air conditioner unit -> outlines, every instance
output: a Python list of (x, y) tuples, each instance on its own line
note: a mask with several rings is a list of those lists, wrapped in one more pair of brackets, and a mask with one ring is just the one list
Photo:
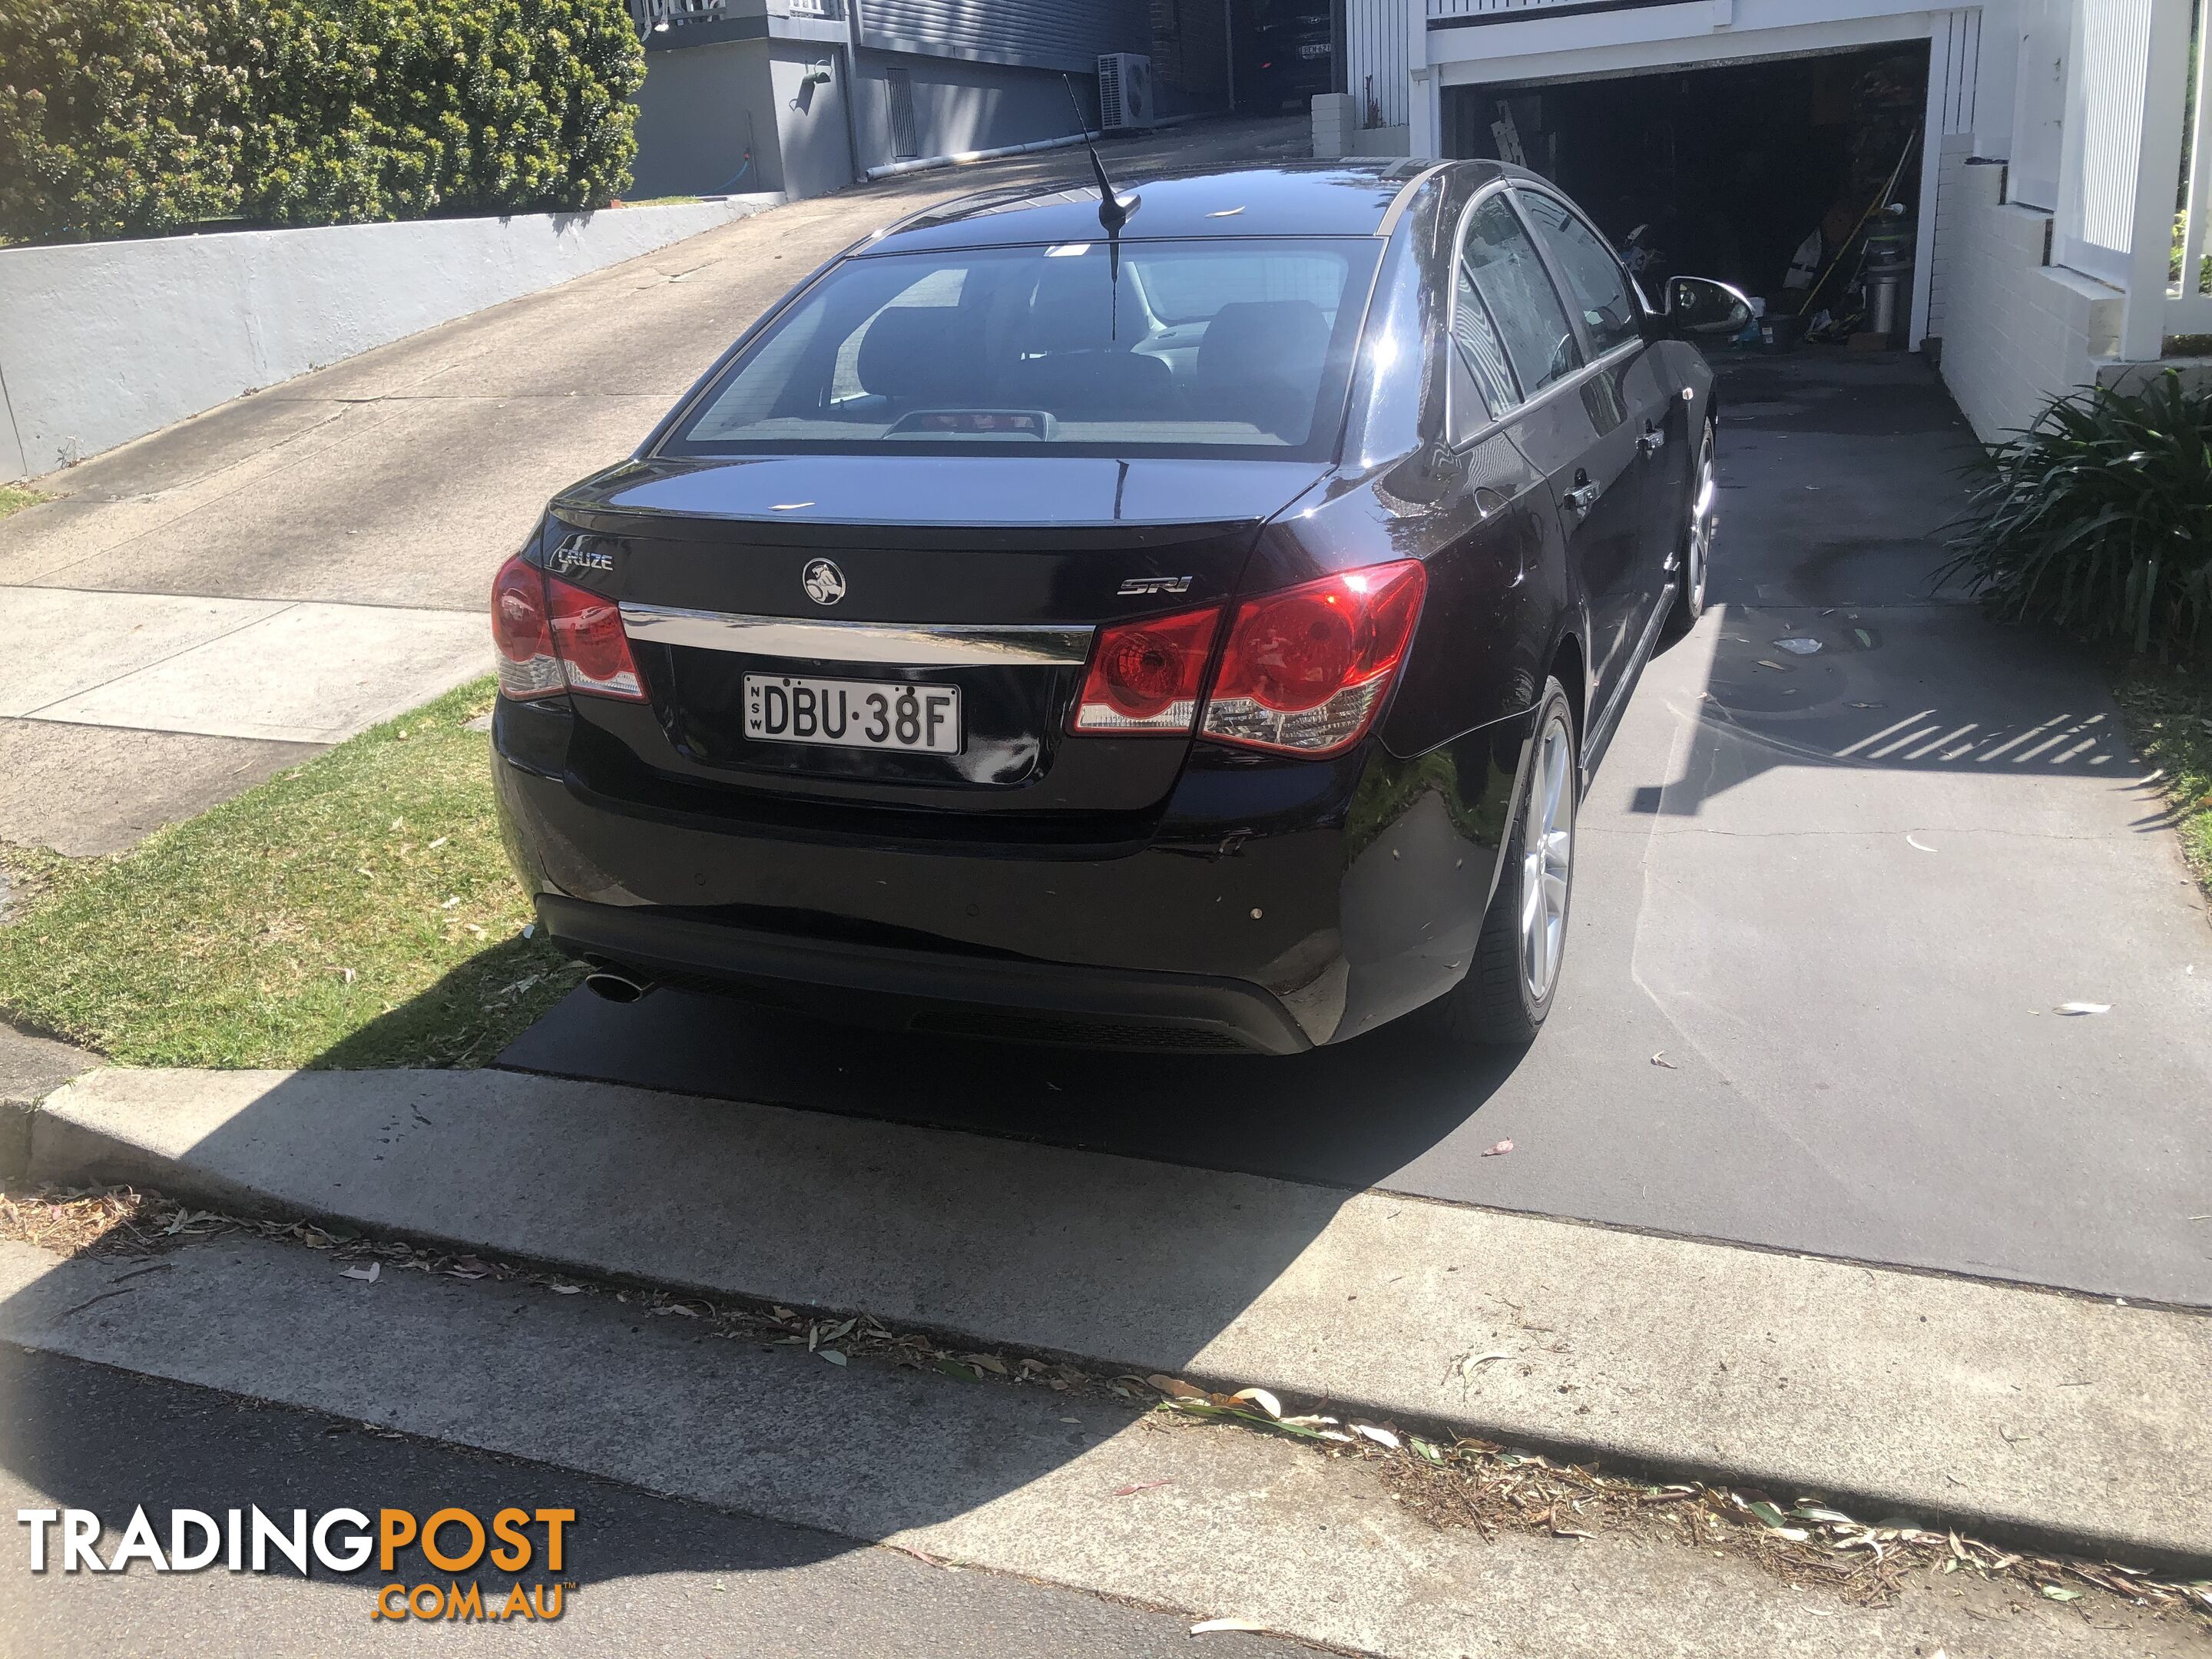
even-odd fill
[(1131, 53), (1101, 54), (1097, 62), (1102, 126), (1106, 131), (1150, 126), (1154, 118), (1151, 59), (1147, 56)]

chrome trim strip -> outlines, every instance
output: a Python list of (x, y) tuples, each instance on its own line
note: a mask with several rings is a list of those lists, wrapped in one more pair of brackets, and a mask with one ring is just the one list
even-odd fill
[(1387, 240), (1394, 233), (1418, 190), (1430, 179), (1444, 171), (1451, 163), (1448, 161), (1440, 161), (1415, 174), (1406, 182), (1394, 197), (1371, 234), (1376, 240)]
[(805, 660), (922, 667), (1031, 665), (1079, 665), (1087, 660), (1094, 629), (1089, 626), (1030, 625), (954, 625), (872, 623), (741, 615), (624, 603), (619, 606), (627, 633), (634, 640), (732, 653)]

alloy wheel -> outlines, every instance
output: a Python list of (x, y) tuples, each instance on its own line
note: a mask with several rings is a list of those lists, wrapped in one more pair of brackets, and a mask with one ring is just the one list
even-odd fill
[(1532, 1001), (1540, 1004), (1550, 993), (1563, 955), (1571, 870), (1576, 800), (1576, 763), (1571, 730), (1564, 714), (1555, 713), (1542, 731), (1534, 750), (1523, 827), (1520, 927), (1521, 965), (1524, 985)]

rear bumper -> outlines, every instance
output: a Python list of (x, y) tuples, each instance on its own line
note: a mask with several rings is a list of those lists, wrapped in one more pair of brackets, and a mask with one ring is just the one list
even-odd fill
[(766, 993), (776, 1000), (849, 1015), (853, 993), (866, 999), (875, 1018), (908, 1029), (1001, 1038), (1182, 1051), (1300, 1052), (1314, 1044), (1279, 1000), (1255, 985), (1231, 979), (1002, 959), (774, 934), (690, 918), (544, 895), (538, 899), (538, 917), (554, 942), (573, 955), (621, 965), (660, 981)]
[(1115, 1046), (1289, 1053), (1356, 1036), (1449, 989), (1471, 963), (1527, 735), (1522, 717), (1480, 730), (1416, 760), (1395, 760), (1376, 745), (1335, 761), (1266, 766), (1194, 750), (1158, 819), (1134, 840), (1094, 846), (951, 841), (858, 811), (801, 823), (767, 819), (735, 793), (714, 812), (693, 798), (647, 800), (608, 792), (633, 786), (594, 767), (591, 735), (560, 706), (501, 703), (493, 727), (496, 792), (510, 854), (552, 938), (566, 949), (668, 982), (728, 987), (836, 1015), (973, 1035)]

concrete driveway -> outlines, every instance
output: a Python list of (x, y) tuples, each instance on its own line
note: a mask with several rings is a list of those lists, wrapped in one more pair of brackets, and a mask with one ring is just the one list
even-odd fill
[[(1374, 1188), (1640, 1229), (2202, 1306), (2212, 1305), (2212, 1153), (2202, 1129), (2212, 1088), (2212, 932), (2094, 665), (2051, 640), (1997, 629), (1929, 586), (1972, 440), (1935, 378), (1917, 363), (1808, 357), (1729, 365), (1722, 386), (1723, 517), (1711, 611), (1647, 672), (1585, 805), (1572, 950), (1553, 1022), (1526, 1056), (1469, 1060), (1401, 1027), (1292, 1060), (1137, 1059), (887, 1039), (859, 1045), (798, 1021), (669, 992), (620, 1009), (578, 994), (502, 1056), (513, 1066), (1009, 1135), (1356, 1189)], [(2111, 1005), (2106, 1014), (2059, 1014), (2070, 1001)]]
[[(491, 574), (562, 485), (623, 457), (735, 336), (811, 268), (872, 229), (932, 202), (1017, 180), (1079, 175), (1088, 165), (1079, 149), (912, 176), (781, 208), (410, 338), (229, 404), (33, 484), (62, 498), (0, 521), (0, 599), (15, 648), (0, 665), (0, 839), (82, 855), (113, 850), (491, 667), (484, 606)], [(1115, 166), (1303, 156), (1307, 124), (1295, 119), (1212, 122), (1105, 147)]]

